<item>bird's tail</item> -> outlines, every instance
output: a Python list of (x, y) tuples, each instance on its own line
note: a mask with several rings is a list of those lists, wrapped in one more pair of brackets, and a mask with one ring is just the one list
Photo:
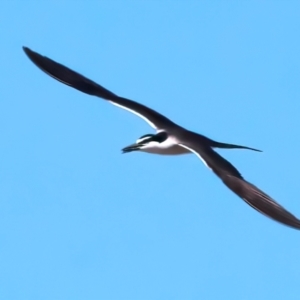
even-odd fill
[(210, 142), (210, 146), (213, 148), (217, 148), (230, 149), (244, 149), (251, 150), (259, 152), (263, 152), (262, 151), (254, 148), (238, 145), (225, 143), (222, 143), (211, 140)]

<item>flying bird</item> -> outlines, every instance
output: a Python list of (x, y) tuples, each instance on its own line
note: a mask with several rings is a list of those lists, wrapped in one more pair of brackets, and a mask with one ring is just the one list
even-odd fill
[(24, 46), (23, 49), (31, 61), (44, 72), (55, 79), (84, 93), (107, 100), (114, 105), (129, 111), (145, 120), (148, 124), (156, 130), (156, 134), (146, 134), (142, 136), (133, 144), (122, 149), (123, 153), (138, 151), (166, 155), (176, 155), (188, 153), (194, 153), (202, 160), (204, 164), (214, 172), (223, 182), (226, 186), (252, 207), (263, 214), (279, 222), (296, 229), (300, 229), (300, 220), (276, 202), (269, 196), (252, 184), (245, 180), (237, 169), (229, 162), (213, 150), (213, 148), (240, 149), (247, 149), (256, 151), (260, 150), (244, 146), (217, 142), (204, 136), (188, 130), (176, 124), (165, 116), (146, 106), (134, 101), (118, 96), (95, 82), (61, 64), (60, 64), (49, 58), (31, 50)]

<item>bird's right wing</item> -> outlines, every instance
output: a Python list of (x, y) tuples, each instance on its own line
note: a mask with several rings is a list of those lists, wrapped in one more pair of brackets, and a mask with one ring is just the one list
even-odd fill
[(196, 154), (208, 167), (212, 169), (215, 174), (221, 179), (226, 186), (252, 207), (263, 214), (277, 221), (296, 229), (300, 229), (300, 220), (293, 215), (275, 201), (269, 196), (252, 184), (243, 179), (243, 178), (237, 169), (230, 163), (209, 147), (198, 144), (195, 140), (193, 143), (189, 142), (183, 142), (179, 144), (185, 148)]

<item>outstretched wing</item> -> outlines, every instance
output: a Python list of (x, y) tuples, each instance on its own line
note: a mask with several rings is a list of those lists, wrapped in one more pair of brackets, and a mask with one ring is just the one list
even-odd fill
[(150, 108), (136, 102), (116, 95), (95, 82), (72, 70), (63, 65), (56, 62), (31, 50), (24, 46), (23, 49), (32, 62), (43, 71), (55, 79), (80, 91), (84, 93), (105, 99), (115, 105), (131, 112), (137, 115), (143, 119), (152, 127), (156, 129), (164, 129), (165, 125), (170, 126), (176, 125), (172, 121)]
[(300, 229), (300, 220), (298, 219), (275, 201), (269, 196), (252, 184), (243, 179), (243, 178), (237, 169), (230, 163), (209, 147), (201, 145), (197, 145), (197, 143), (194, 139), (194, 143), (186, 142), (188, 143), (182, 142), (180, 145), (185, 148), (196, 154), (208, 167), (212, 169), (215, 174), (223, 181), (225, 185), (240, 197), (247, 203), (255, 209), (265, 215), (277, 221), (296, 229)]

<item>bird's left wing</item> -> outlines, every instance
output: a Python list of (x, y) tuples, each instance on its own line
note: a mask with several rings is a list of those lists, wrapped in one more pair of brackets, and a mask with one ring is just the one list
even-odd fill
[(170, 120), (156, 111), (135, 101), (118, 96), (97, 83), (91, 80), (77, 72), (57, 62), (26, 47), (23, 47), (23, 49), (30, 60), (39, 68), (47, 74), (57, 80), (67, 85), (84, 93), (102, 98), (117, 106), (129, 111), (137, 115), (143, 119), (152, 127), (156, 129), (163, 129), (166, 124), (171, 127), (176, 125)]

